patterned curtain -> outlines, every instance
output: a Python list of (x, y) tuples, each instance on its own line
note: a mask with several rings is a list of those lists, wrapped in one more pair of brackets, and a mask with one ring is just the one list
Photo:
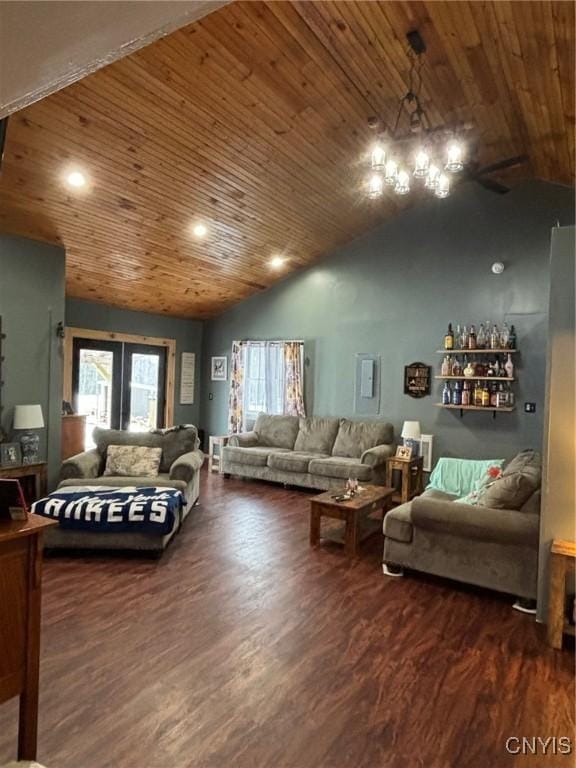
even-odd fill
[(285, 342), (284, 347), (285, 379), (285, 395), (284, 412), (289, 415), (305, 416), (302, 375), (303, 369), (303, 344), (296, 342)]
[(243, 427), (243, 394), (244, 372), (244, 342), (238, 341), (234, 341), (232, 345), (231, 366), (229, 404), (229, 419), (228, 428), (229, 434), (235, 434), (241, 432)]

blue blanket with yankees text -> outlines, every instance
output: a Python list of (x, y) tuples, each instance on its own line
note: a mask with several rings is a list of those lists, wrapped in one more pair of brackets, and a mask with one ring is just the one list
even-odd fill
[(107, 532), (140, 532), (158, 535), (165, 535), (171, 532), (183, 506), (184, 498), (181, 492), (172, 488), (142, 487), (126, 487), (119, 489), (103, 489), (66, 491), (63, 489), (35, 502), (31, 507), (31, 511), (35, 514), (57, 520), (62, 528), (90, 531)]

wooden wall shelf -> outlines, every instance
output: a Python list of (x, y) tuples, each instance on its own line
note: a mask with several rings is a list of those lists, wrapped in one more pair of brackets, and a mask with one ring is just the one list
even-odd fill
[(471, 405), (467, 406), (455, 405), (451, 404), (435, 403), (435, 407), (453, 410), (459, 410), (461, 418), (463, 417), (463, 411), (478, 411), (491, 412), (494, 419), (497, 412), (508, 413), (515, 411), (515, 407), (474, 406)]
[(484, 381), (507, 382), (515, 381), (515, 377), (502, 377), (480, 376), (446, 376), (438, 375), (433, 378), (441, 380), (468, 381)]
[(460, 355), (473, 354), (515, 354), (519, 351), (516, 349), (453, 349), (451, 350), (443, 349), (441, 350), (436, 350), (436, 354), (449, 354), (447, 355), (456, 354)]

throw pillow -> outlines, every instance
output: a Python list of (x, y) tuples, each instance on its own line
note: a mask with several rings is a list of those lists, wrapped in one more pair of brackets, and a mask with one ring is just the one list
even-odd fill
[(152, 477), (158, 475), (162, 452), (161, 448), (146, 447), (142, 446), (110, 445), (107, 450), (107, 455), (104, 476), (121, 476)]
[(481, 494), (479, 504), (496, 509), (510, 509), (515, 510), (521, 507), (539, 487), (539, 483), (531, 473), (517, 472), (516, 473), (503, 476), (494, 482), (488, 485)]

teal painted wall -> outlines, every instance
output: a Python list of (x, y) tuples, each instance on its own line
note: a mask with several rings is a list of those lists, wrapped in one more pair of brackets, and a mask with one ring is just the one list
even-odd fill
[[(188, 320), (141, 312), (121, 309), (103, 304), (68, 298), (66, 302), (66, 326), (167, 338), (176, 339), (176, 371), (174, 415), (175, 424), (193, 423), (197, 425), (199, 420), (203, 322)], [(195, 401), (193, 405), (179, 405), (181, 352), (196, 353)]]
[(41, 458), (48, 459), (49, 482), (51, 486), (55, 483), (60, 465), (62, 371), (62, 348), (56, 334), (57, 323), (64, 320), (65, 266), (65, 254), (62, 248), (22, 238), (0, 235), (0, 313), (6, 338), (3, 343), (4, 362), (2, 368), (4, 383), (2, 394), (3, 411), (2, 427), (11, 434), (14, 406), (18, 404), (41, 404), (46, 428), (39, 430)]
[[(308, 414), (353, 416), (354, 354), (371, 352), (382, 356), (380, 416), (393, 422), (398, 435), (405, 419), (419, 419), (424, 432), (435, 435), (434, 456), (509, 457), (526, 446), (541, 447), (543, 421), (551, 229), (558, 223), (571, 224), (574, 220), (574, 191), (538, 181), (522, 185), (503, 197), (468, 183), (447, 201), (427, 200), (333, 253), (313, 267), (296, 274), (211, 321), (205, 326), (201, 425), (211, 434), (226, 433), (228, 384), (209, 381), (210, 356), (230, 354), (232, 339), (304, 339), (308, 364), (305, 369), (305, 391)], [(519, 409), (511, 415), (499, 414), (495, 420), (487, 413), (467, 413), (461, 421), (458, 413), (435, 408), (441, 388), (435, 382), (432, 395), (418, 401), (403, 394), (403, 369), (406, 364), (420, 360), (438, 369), (441, 357), (433, 352), (440, 347), (448, 323), (478, 322), (490, 319), (499, 324), (505, 319), (517, 327), (519, 348), (517, 394)], [(489, 269), (495, 260), (504, 261), (507, 270), (499, 277)], [(522, 412), (523, 401), (537, 402), (535, 415)]]

